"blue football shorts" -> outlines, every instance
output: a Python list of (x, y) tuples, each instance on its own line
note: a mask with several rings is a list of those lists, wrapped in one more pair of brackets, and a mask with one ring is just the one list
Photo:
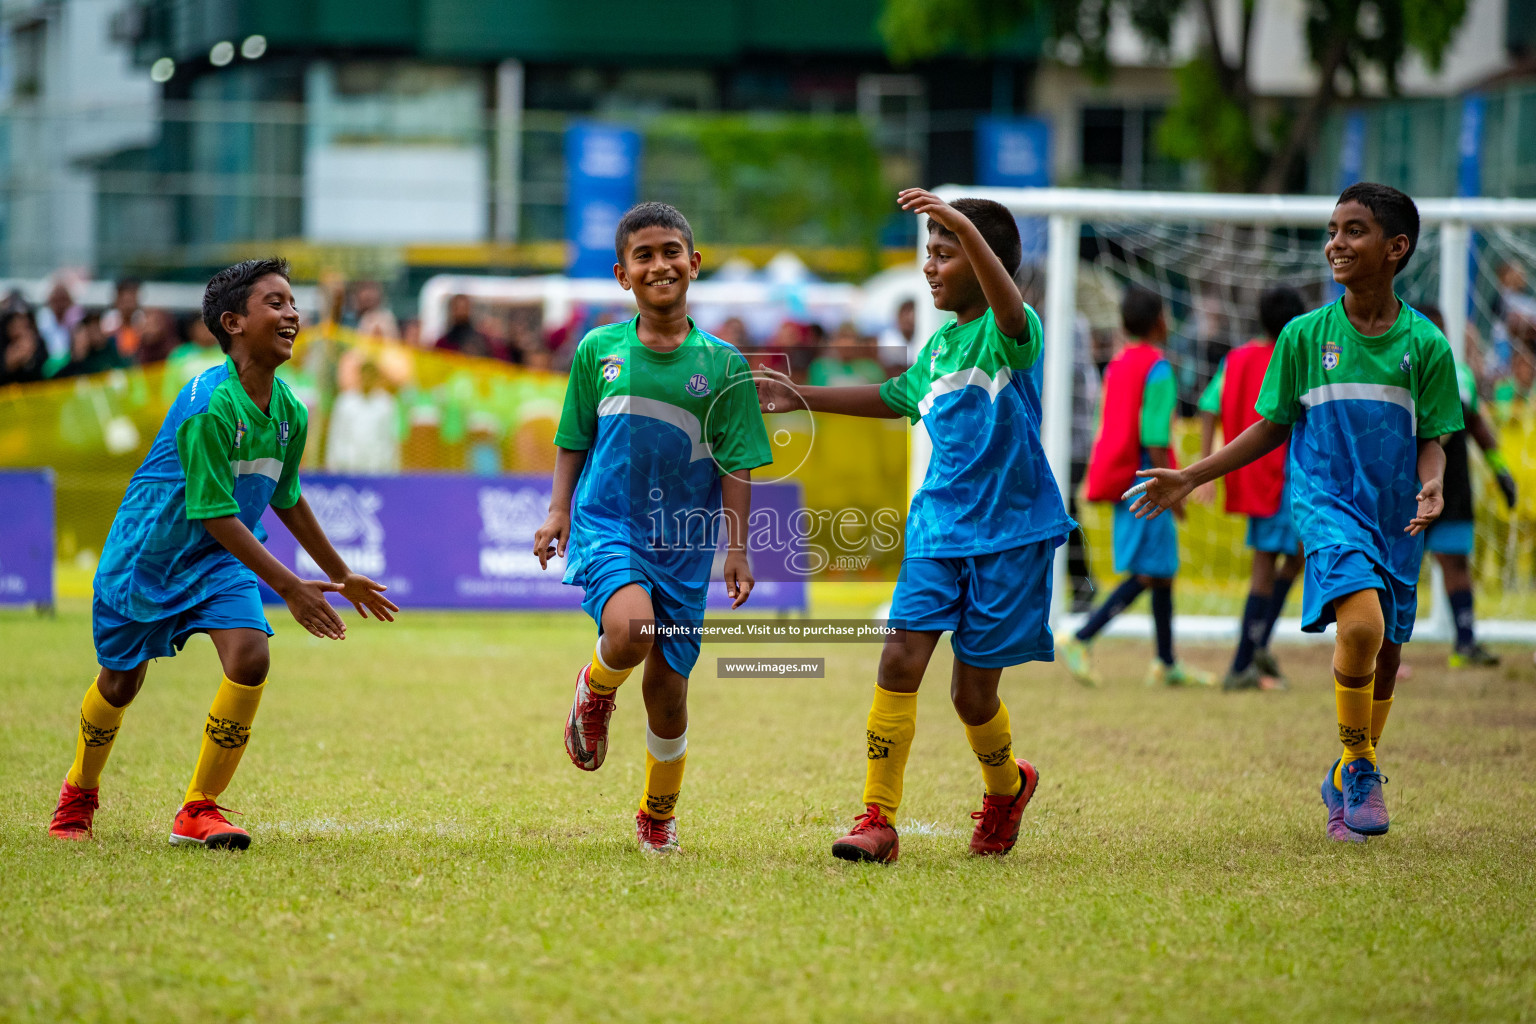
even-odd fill
[(952, 631), (951, 645), (955, 656), (961, 663), (982, 668), (1005, 667), (1031, 661), (1054, 661), (1054, 644), (1049, 622), (1053, 576), (1054, 550), (1067, 539), (1063, 536), (983, 555), (949, 558), (908, 558), (903, 561), (890, 612), (889, 625), (901, 629), (930, 632)]
[(1425, 532), (1425, 546), (1428, 551), (1439, 554), (1471, 556), (1473, 552), (1474, 540), (1474, 523), (1469, 520), (1456, 520), (1452, 521), (1436, 520)]
[(1375, 589), (1379, 593), (1384, 619), (1386, 641), (1405, 644), (1411, 638), (1417, 610), (1416, 585), (1406, 584), (1379, 567), (1364, 553), (1356, 549), (1335, 546), (1308, 551), (1304, 574), (1302, 628), (1304, 632), (1321, 632), (1336, 619), (1333, 601), (1362, 590)]
[(1169, 510), (1154, 518), (1137, 519), (1130, 509), (1131, 501), (1121, 501), (1114, 506), (1112, 534), (1115, 570), (1117, 574), (1143, 575), (1155, 578), (1173, 578), (1180, 567), (1175, 516)]
[(98, 661), (105, 668), (124, 671), (130, 670), (151, 659), (176, 656), (191, 634), (218, 629), (243, 628), (259, 629), (270, 637), (274, 632), (265, 616), (257, 584), (252, 580), (230, 589), (214, 594), (186, 610), (152, 622), (141, 622), (125, 618), (98, 598), (93, 599), (92, 615), (93, 635)]
[(597, 624), (601, 635), (603, 609), (616, 592), (626, 585), (635, 584), (643, 588), (650, 597), (658, 631), (657, 642), (668, 665), (685, 677), (690, 675), (700, 655), (700, 635), (705, 609), (708, 584), (685, 584), (657, 579), (640, 560), (621, 557), (608, 557), (583, 567), (577, 578), (570, 582), (584, 588), (582, 608)]

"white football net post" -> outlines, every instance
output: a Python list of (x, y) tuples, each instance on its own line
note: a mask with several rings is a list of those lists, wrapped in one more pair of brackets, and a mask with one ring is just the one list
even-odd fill
[[(1136, 255), (1106, 271), (1120, 285), (1145, 282), (1170, 300), (1169, 291), (1189, 287), (1197, 272), (1186, 269), (1211, 254), (1204, 242), (1228, 243), (1236, 262), (1255, 254), (1262, 258), (1251, 268), (1222, 266), (1218, 276), (1250, 275), (1242, 287), (1255, 296), (1266, 285), (1304, 282), (1314, 290), (1332, 281), (1321, 255), (1323, 230), (1336, 203), (1336, 197), (1136, 192), (1075, 189), (1009, 189), (947, 185), (935, 191), (946, 200), (969, 196), (999, 201), (1020, 217), (1045, 218), (1048, 228), (1043, 319), (1045, 338), (1042, 397), (1042, 443), (1064, 499), (1071, 487), (1073, 370), (1080, 276), (1100, 269), (1079, 258), (1084, 225)], [(1469, 274), (1474, 229), (1487, 255), (1507, 254), (1536, 264), (1536, 241), (1521, 230), (1536, 226), (1536, 201), (1474, 198), (1419, 199), (1422, 227), (1417, 256), (1398, 283), (1401, 295), (1420, 304), (1437, 297), (1454, 355), (1463, 358), (1470, 297), (1486, 315), (1484, 295), (1492, 293), (1493, 270), (1479, 265)], [(1178, 636), (1188, 639), (1235, 638), (1242, 600), (1238, 596), (1225, 614), (1178, 615)], [(1415, 639), (1448, 640), (1454, 630), (1437, 566), (1433, 571), (1432, 613), (1415, 630)], [(1536, 641), (1536, 623), (1523, 613), (1509, 619), (1485, 618), (1487, 607), (1480, 608), (1480, 639)], [(1065, 545), (1056, 554), (1051, 620), (1057, 630), (1069, 627)], [(921, 484), (931, 448), (921, 425), (912, 434), (910, 488)], [(918, 336), (924, 339), (942, 324), (944, 315), (921, 300), (918, 304)], [(1149, 633), (1147, 616), (1123, 616), (1112, 632)], [(1508, 531), (1510, 559), (1524, 558), (1524, 538), (1517, 544), (1515, 518)], [(1276, 639), (1299, 639), (1297, 619), (1282, 620)], [(926, 257), (927, 223), (921, 218), (917, 243), (919, 266)], [(1200, 574), (1206, 567), (1186, 563), (1182, 575)], [(1245, 550), (1227, 556), (1247, 569)], [(1234, 319), (1252, 322), (1253, 313), (1244, 308)], [(1266, 232), (1285, 236), (1277, 243), (1264, 238)], [(1437, 278), (1437, 288), (1426, 292), (1430, 278)]]

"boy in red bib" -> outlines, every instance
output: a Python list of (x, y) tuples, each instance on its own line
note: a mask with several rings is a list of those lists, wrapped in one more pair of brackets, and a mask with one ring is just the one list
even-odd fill
[[(1301, 542), (1292, 521), (1285, 477), (1286, 444), (1276, 450), (1226, 476), (1225, 507), (1228, 513), (1248, 516), (1247, 546), (1253, 551), (1251, 578), (1234, 659), (1223, 685), (1223, 690), (1284, 689), (1287, 683), (1267, 645), (1292, 585), (1302, 568)], [(1293, 287), (1274, 287), (1262, 293), (1258, 314), (1264, 334), (1227, 354), (1198, 403), (1202, 414), (1201, 458), (1211, 455), (1218, 418), (1224, 440), (1230, 442), (1260, 418), (1255, 406), (1280, 332), (1288, 322), (1306, 311), (1303, 299)], [(1197, 490), (1195, 499), (1210, 504), (1214, 491), (1214, 483)]]
[[(1065, 665), (1078, 682), (1094, 687), (1100, 682), (1091, 667), (1087, 645), (1116, 616), (1127, 608), (1144, 590), (1151, 589), (1157, 653), (1145, 681), (1150, 685), (1212, 685), (1212, 677), (1178, 664), (1173, 653), (1172, 622), (1172, 584), (1179, 567), (1177, 536), (1173, 519), (1141, 520), (1132, 515), (1122, 494), (1135, 483), (1138, 469), (1174, 467), (1170, 433), (1177, 399), (1176, 379), (1162, 349), (1168, 333), (1161, 297), (1148, 289), (1132, 286), (1122, 299), (1121, 314), (1127, 342), (1106, 369), (1102, 391), (1100, 432), (1090, 456), (1085, 492), (1089, 501), (1114, 502), (1113, 544), (1116, 572), (1129, 575), (1092, 614), (1075, 636), (1063, 642), (1058, 650)], [(1175, 514), (1183, 518), (1182, 505)]]

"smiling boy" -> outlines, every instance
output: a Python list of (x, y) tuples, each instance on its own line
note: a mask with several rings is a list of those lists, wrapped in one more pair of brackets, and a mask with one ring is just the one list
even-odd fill
[[(344, 639), (345, 626), (324, 595), (339, 592), (364, 615), (389, 620), (398, 608), (381, 594), (385, 587), (351, 571), (330, 544), (300, 491), (298, 473), (307, 434), (307, 412), (274, 370), (291, 357), (299, 322), (285, 260), (248, 260), (216, 274), (206, 288), (201, 316), (227, 356), (223, 364), (201, 373), (181, 390), (128, 489), (111, 528), (94, 581), (93, 632), (101, 671), (82, 701), (75, 760), (67, 774), (49, 830), (56, 838), (91, 839), (101, 773), (129, 705), (145, 681), (149, 659), (175, 656), (192, 633), (209, 633), (225, 675), (208, 714), (199, 760), (170, 836), (171, 844), (245, 849), (250, 834), (228, 822), (216, 801), (229, 783), (244, 751), (267, 679), (271, 628), (263, 613), (257, 578), (281, 596), (296, 620), (318, 638)], [(302, 581), (266, 550), (260, 518), (269, 505), (330, 580)]]
[(1414, 253), (1419, 232), (1419, 213), (1409, 196), (1382, 184), (1360, 183), (1344, 189), (1329, 221), (1324, 255), (1345, 294), (1336, 302), (1290, 321), (1281, 332), (1256, 402), (1260, 418), (1218, 452), (1182, 470), (1153, 468), (1138, 475), (1152, 478), (1132, 509), (1153, 518), (1182, 500), (1193, 488), (1255, 461), (1290, 440), (1288, 476), (1295, 522), (1306, 553), (1302, 630), (1314, 633), (1337, 621), (1333, 668), (1338, 735), (1344, 749), (1321, 783), (1329, 839), (1357, 842), (1389, 830), (1375, 750), (1390, 711), (1401, 650), (1412, 634), (1424, 530), (1443, 512), (1444, 437), (1464, 426), (1451, 353), (1442, 332), (1396, 296), (1393, 281)]
[(565, 729), (566, 752), (578, 769), (595, 772), (604, 762), (617, 689), (643, 663), (642, 695), (647, 715), (645, 783), (635, 828), (641, 850), (658, 853), (678, 851), (676, 808), (687, 756), (687, 681), (699, 655), (699, 635), (721, 519), (728, 535), (723, 577), (735, 609), (747, 600), (754, 583), (744, 550), (752, 470), (773, 461), (746, 360), (735, 347), (698, 329), (687, 312), (687, 290), (701, 268), (691, 229), (681, 212), (663, 203), (642, 203), (626, 213), (616, 229), (614, 276), (635, 297), (637, 317), (596, 329), (583, 338), (575, 354), (556, 438), (557, 454), (548, 518), (535, 534), (533, 551), (545, 569), (552, 553), (569, 557), (563, 582), (584, 588), (583, 608), (600, 628), (591, 660), (579, 670)]
[(953, 631), (952, 701), (981, 769), (985, 792), (969, 847), (975, 855), (1006, 855), (1016, 843), (1024, 810), (1036, 790), (1040, 774), (1030, 762), (1014, 757), (1009, 713), (997, 694), (1003, 667), (1054, 657), (1049, 615), (1054, 551), (1074, 528), (1040, 444), (1040, 396), (1030, 372), (1044, 352), (1041, 324), (1012, 281), (1022, 255), (1016, 222), (1008, 208), (987, 199), (958, 199), (951, 204), (920, 188), (899, 193), (902, 209), (929, 216), (925, 273), (936, 309), (952, 311), (956, 318), (935, 332), (907, 373), (879, 385), (795, 388), (784, 376), (759, 373), (759, 390), (763, 411), (785, 412), (799, 409), (923, 422), (933, 443), (932, 457), (908, 516), (905, 555), (889, 615), (895, 631), (883, 648), (867, 730), (865, 810), (831, 851), (839, 859), (891, 863), (900, 855), (895, 817), (902, 799), (905, 766), (915, 733), (917, 692), (942, 632)]

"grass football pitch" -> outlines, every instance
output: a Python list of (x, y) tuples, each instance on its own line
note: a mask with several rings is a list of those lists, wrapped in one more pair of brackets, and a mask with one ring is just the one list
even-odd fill
[[(342, 644), (312, 639), (274, 609), (273, 675), (248, 753), (226, 799), (255, 837), (247, 853), (172, 848), (165, 842), (219, 675), (211, 644), (199, 636), (178, 659), (158, 663), (127, 718), (105, 777), (94, 843), (57, 843), (44, 829), (72, 749), (79, 700), (93, 673), (88, 609), (76, 600), (53, 619), (0, 611), (0, 1020), (730, 1021), (1121, 1020), (1515, 1020), (1536, 1018), (1536, 680), (1529, 649), (1503, 648), (1505, 668), (1447, 674), (1442, 645), (1415, 644), (1382, 749), (1392, 833), (1360, 847), (1326, 843), (1317, 790), (1335, 733), (1327, 646), (1279, 647), (1296, 687), (1280, 694), (1145, 690), (1146, 643), (1108, 640), (1098, 648), (1107, 686), (1083, 691), (1052, 664), (1009, 670), (1003, 680), (1018, 752), (1038, 764), (1043, 778), (1012, 856), (978, 861), (965, 852), (981, 779), (947, 699), (948, 643), (931, 667), (907, 778), (899, 865), (847, 865), (828, 856), (831, 842), (859, 808), (864, 724), (878, 647), (828, 644), (826, 680), (748, 682), (716, 678), (719, 654), (796, 655), (789, 647), (706, 648), (693, 684), (689, 766), (680, 807), (682, 855), (658, 860), (635, 850), (632, 821), (643, 772), (643, 717), (637, 684), (621, 693), (607, 766), (592, 776), (571, 767), (560, 742), (573, 672), (590, 649), (591, 626), (580, 617), (408, 613), (392, 626), (355, 621)], [(1190, 661), (1219, 670), (1226, 649), (1185, 649)]]

